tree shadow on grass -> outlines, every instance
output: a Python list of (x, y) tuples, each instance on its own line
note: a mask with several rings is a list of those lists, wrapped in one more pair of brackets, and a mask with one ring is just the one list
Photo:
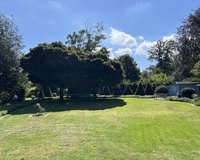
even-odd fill
[[(67, 101), (60, 103), (59, 100), (51, 100), (40, 102), (41, 106), (44, 108), (45, 108), (45, 112), (60, 112), (64, 111), (81, 110), (85, 110), (92, 111), (109, 109), (117, 107), (122, 107), (126, 105), (126, 101), (125, 103), (124, 100), (120, 99), (96, 99), (98, 100), (88, 101)], [(37, 113), (37, 107), (34, 105), (30, 105), (16, 110), (12, 112), (10, 112), (11, 115), (28, 114), (33, 114)]]

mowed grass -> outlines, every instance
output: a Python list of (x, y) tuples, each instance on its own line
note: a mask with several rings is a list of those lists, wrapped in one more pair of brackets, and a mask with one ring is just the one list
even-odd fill
[(65, 160), (69, 159), (80, 160), (103, 160), (153, 160), (157, 159), (172, 160), (200, 160), (200, 108), (186, 103), (163, 101), (147, 99), (127, 98), (116, 99), (100, 100), (93, 102), (72, 102), (60, 104), (55, 101), (44, 102), (40, 104), (47, 109), (48, 117), (28, 117), (37, 111), (34, 106), (27, 107), (14, 112), (6, 117), (0, 120), (0, 159), (5, 160), (22, 159), (26, 160), (33, 159), (38, 160), (42, 159)]

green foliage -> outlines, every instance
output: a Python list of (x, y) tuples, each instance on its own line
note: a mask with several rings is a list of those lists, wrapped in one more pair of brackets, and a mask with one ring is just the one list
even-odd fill
[(193, 99), (192, 102), (194, 105), (199, 106), (200, 106), (200, 97), (197, 97)]
[[(24, 86), (26, 78), (26, 77), (27, 76), (22, 73), (22, 69), (20, 68), (19, 57), (21, 55), (21, 51), (23, 47), (22, 42), (21, 35), (18, 34), (18, 29), (13, 19), (9, 18), (4, 15), (0, 13), (0, 85), (0, 91), (1, 97), (0, 102), (7, 102), (12, 100), (15, 94), (15, 91), (19, 88), (25, 87)], [(7, 96), (7, 97), (4, 96), (8, 95)]]
[(147, 83), (145, 87), (145, 95), (153, 95), (154, 93), (154, 91), (150, 83)]
[(139, 80), (142, 84), (146, 84), (149, 83), (151, 75), (151, 73), (149, 69), (146, 69), (142, 71), (140, 75), (140, 80)]
[(38, 97), (39, 91), (40, 90), (38, 85), (35, 84), (29, 81), (26, 86), (26, 97), (30, 98), (30, 97), (34, 95), (36, 97)]
[(75, 48), (76, 51), (81, 52), (88, 52), (90, 53), (98, 51), (98, 48), (100, 48), (100, 52), (108, 56), (108, 52), (109, 53), (106, 48), (101, 46), (101, 42), (106, 39), (106, 37), (104, 33), (104, 28), (102, 24), (100, 23), (98, 23), (94, 26), (92, 25), (81, 30), (76, 33), (75, 31), (73, 34), (69, 34), (67, 37), (67, 41), (66, 42), (67, 46), (69, 46), (73, 48)]
[(196, 99), (200, 98), (200, 95), (196, 94), (193, 94), (192, 97), (192, 99), (195, 99), (198, 98)]
[(156, 93), (166, 93), (167, 95), (168, 91), (168, 88), (167, 87), (162, 85), (163, 86), (160, 86), (156, 87), (155, 92)]
[(113, 88), (113, 94), (116, 95), (122, 95), (122, 92), (121, 85), (117, 85), (117, 86)]
[(173, 101), (186, 102), (191, 103), (192, 102), (190, 98), (184, 97), (172, 96), (170, 96), (165, 99), (169, 101)]
[(11, 93), (9, 92), (4, 91), (0, 93), (0, 103), (4, 104), (9, 102), (13, 100), (14, 98), (14, 93)]
[(165, 74), (164, 73), (160, 73), (158, 74), (153, 74), (155, 75), (151, 76), (150, 81), (154, 84), (158, 86), (161, 85), (166, 85), (171, 83), (171, 78)]
[(140, 72), (139, 68), (137, 67), (137, 63), (135, 61), (130, 55), (126, 54), (127, 55), (123, 55), (118, 58), (118, 61), (121, 63), (123, 71), (124, 71), (124, 75), (125, 81), (130, 81), (132, 83), (137, 82), (139, 80)]
[(192, 76), (191, 71), (191, 70), (198, 61), (199, 60), (198, 57), (200, 54), (200, 30), (200, 25), (199, 21), (200, 17), (200, 8), (198, 7), (195, 11), (191, 13), (187, 16), (178, 30), (178, 49), (179, 53), (178, 56), (178, 60), (177, 60), (180, 64), (180, 66), (178, 67), (182, 68), (182, 74), (184, 78), (186, 78)]
[(111, 95), (112, 93), (109, 87), (107, 86), (105, 87), (103, 87), (100, 93), (102, 95)]
[(168, 96), (166, 100), (173, 101), (186, 102), (194, 104), (196, 106), (200, 106), (200, 97), (198, 96), (192, 99), (190, 98), (184, 97), (170, 96), (169, 98)]
[(24, 101), (25, 99), (26, 90), (23, 88), (21, 89), (17, 89), (16, 93), (17, 99), (17, 101)]
[(145, 95), (145, 93), (142, 83), (139, 83), (136, 90), (135, 95)]
[(176, 49), (176, 46), (174, 41), (173, 40), (165, 41), (159, 40), (151, 49), (149, 52), (149, 60), (156, 60), (158, 62), (156, 66), (160, 69), (161, 69), (162, 72), (166, 74), (171, 74), (173, 70), (172, 63), (173, 59), (173, 55)]
[(96, 94), (99, 88), (103, 86), (113, 87), (120, 83), (123, 79), (123, 71), (121, 67), (121, 64), (117, 61), (107, 59), (105, 56), (102, 56), (102, 52), (92, 53), (84, 52), (82, 51), (76, 54), (71, 48), (67, 47), (60, 42), (56, 42), (49, 44), (42, 44), (30, 50), (30, 52), (22, 58), (21, 63), (23, 67), (29, 74), (30, 79), (32, 82), (41, 84), (41, 86), (58, 87), (60, 88), (60, 99), (63, 99), (63, 88), (69, 88), (69, 94)]
[(200, 82), (200, 61), (198, 61), (194, 66), (194, 67), (191, 71), (195, 77), (196, 80)]
[(183, 97), (192, 98), (192, 95), (195, 94), (195, 90), (191, 88), (183, 88), (181, 91), (181, 96)]
[(136, 92), (137, 87), (138, 87), (136, 83), (134, 83), (131, 85), (130, 86), (134, 95)]

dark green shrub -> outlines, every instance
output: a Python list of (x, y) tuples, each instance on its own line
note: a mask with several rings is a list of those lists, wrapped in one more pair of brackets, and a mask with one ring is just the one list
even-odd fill
[(130, 85), (129, 85), (125, 86), (125, 87), (123, 91), (123, 95), (132, 95), (133, 93), (132, 89), (131, 89)]
[(193, 94), (192, 97), (194, 99), (198, 98), (196, 99), (200, 98), (200, 95), (196, 94)]
[(133, 94), (135, 94), (137, 88), (137, 84), (134, 84), (130, 85), (130, 86), (132, 90)]
[(142, 84), (140, 83), (139, 83), (135, 93), (137, 95), (145, 95), (145, 92)]
[(160, 86), (156, 87), (155, 92), (156, 93), (163, 93), (167, 94), (168, 92), (168, 88), (167, 87), (162, 85), (163, 86)]
[(24, 88), (20, 89), (19, 89), (16, 91), (17, 101), (20, 102), (25, 100), (25, 94), (26, 92)]
[(166, 100), (173, 101), (186, 102), (191, 103), (191, 99), (189, 98), (184, 97), (180, 98), (177, 96), (170, 96), (166, 98)]
[(45, 97), (52, 97), (52, 92), (50, 88), (46, 86), (43, 88), (43, 89)]
[(10, 102), (14, 99), (15, 94), (13, 93), (5, 92), (1, 92), (0, 95), (0, 103), (4, 104)]
[(38, 98), (41, 98), (39, 99), (44, 98), (45, 98), (45, 95), (43, 89), (40, 89), (38, 96)]
[(122, 95), (122, 93), (121, 86), (117, 86), (115, 87), (114, 87), (113, 91), (114, 95)]
[(196, 97), (198, 98), (194, 98), (192, 101), (193, 104), (197, 106), (200, 106), (200, 97)]
[(112, 94), (110, 88), (108, 87), (103, 87), (101, 93), (101, 95), (111, 95)]
[(148, 95), (153, 95), (154, 93), (154, 92), (151, 85), (148, 83), (147, 83), (145, 87), (145, 94)]
[(191, 88), (183, 88), (181, 91), (182, 98), (183, 97), (192, 98), (192, 95), (195, 94), (195, 90)]

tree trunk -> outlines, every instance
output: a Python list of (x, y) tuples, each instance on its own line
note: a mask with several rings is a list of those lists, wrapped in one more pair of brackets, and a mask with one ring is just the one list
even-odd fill
[(64, 99), (63, 90), (64, 89), (60, 87), (60, 101), (63, 101)]

